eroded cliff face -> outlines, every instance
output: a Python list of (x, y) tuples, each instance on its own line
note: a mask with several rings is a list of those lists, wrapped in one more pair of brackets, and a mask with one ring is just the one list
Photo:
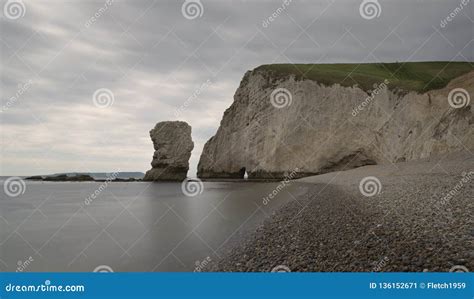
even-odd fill
[(178, 121), (166, 121), (157, 123), (155, 127), (150, 132), (150, 136), (152, 140), (155, 150), (151, 164), (152, 168), (147, 171), (143, 179), (145, 181), (181, 181), (186, 178), (189, 167), (189, 160), (194, 144), (191, 137), (191, 128), (186, 122)]
[[(234, 102), (225, 112), (217, 133), (205, 144), (198, 168), (198, 176), (202, 178), (241, 178), (246, 170), (251, 178), (282, 178), (292, 173), (297, 177), (353, 168), (370, 164), (380, 164), (424, 158), (431, 155), (466, 150), (474, 150), (474, 115), (472, 104), (466, 104), (459, 108), (453, 108), (448, 101), (448, 95), (454, 88), (461, 88), (474, 95), (474, 71), (456, 78), (444, 88), (420, 94), (390, 88), (390, 80), (367, 91), (357, 87), (345, 87), (338, 85), (326, 86), (311, 80), (298, 80), (292, 75), (277, 79), (269, 72), (256, 69), (246, 73), (234, 96)], [(283, 92), (283, 97), (275, 96), (275, 89)], [(292, 96), (287, 96), (281, 88), (286, 89)]]

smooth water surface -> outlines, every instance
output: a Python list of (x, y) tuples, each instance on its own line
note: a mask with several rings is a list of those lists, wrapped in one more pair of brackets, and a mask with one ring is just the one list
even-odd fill
[[(154, 183), (142, 182), (120, 183), (78, 182), (38, 182), (26, 181), (25, 192), (15, 197), (8, 196), (2, 187), (0, 202), (0, 271), (15, 271), (19, 268), (25, 271), (92, 271), (98, 267), (120, 271), (193, 271), (197, 268), (204, 268), (209, 260), (215, 260), (224, 254), (226, 246), (245, 232), (250, 232), (279, 206), (294, 199), (304, 187), (287, 186), (277, 192), (277, 196), (264, 205), (262, 199), (275, 190), (279, 183), (225, 182), (204, 182), (202, 193), (192, 197), (184, 195), (180, 183)], [(95, 199), (89, 196), (97, 194)]]

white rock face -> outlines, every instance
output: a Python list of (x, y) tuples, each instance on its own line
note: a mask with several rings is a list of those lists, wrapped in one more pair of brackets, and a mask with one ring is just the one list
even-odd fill
[(191, 128), (186, 122), (178, 121), (166, 121), (157, 123), (154, 129), (150, 130), (150, 136), (153, 142), (155, 151), (151, 163), (152, 167), (144, 176), (144, 181), (180, 181), (186, 178), (189, 167), (189, 160), (194, 144), (191, 137)]
[[(372, 95), (357, 87), (344, 87), (339, 85), (325, 86), (310, 80), (296, 80), (293, 75), (277, 80), (264, 71), (255, 70), (247, 72), (235, 94), (233, 104), (225, 112), (217, 133), (205, 144), (198, 168), (198, 176), (202, 178), (241, 178), (246, 170), (250, 178), (281, 178), (295, 172), (297, 177), (353, 168), (364, 165), (390, 163), (428, 157), (432, 155), (465, 150), (474, 150), (474, 120), (472, 104), (456, 109), (451, 107), (448, 101), (448, 93), (455, 88), (464, 88), (470, 95), (474, 95), (474, 71), (453, 80), (444, 88), (421, 94), (414, 92), (393, 92), (383, 85)], [(275, 100), (277, 108), (270, 101), (272, 92), (278, 88), (286, 88), (291, 94), (291, 103)]]

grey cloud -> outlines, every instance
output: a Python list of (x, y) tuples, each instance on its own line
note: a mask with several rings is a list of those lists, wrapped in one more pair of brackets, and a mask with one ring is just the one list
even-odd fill
[[(204, 8), (203, 17), (188, 21), (181, 13), (182, 1), (162, 1), (146, 0), (132, 1), (116, 0), (105, 10), (103, 1), (51, 1), (23, 0), (27, 9), (24, 18), (10, 20), (3, 16), (0, 21), (2, 107), (18, 90), (18, 85), (32, 79), (35, 83), (1, 115), (2, 159), (1, 175), (19, 175), (87, 169), (104, 171), (115, 169), (144, 171), (148, 168), (152, 153), (148, 132), (156, 122), (176, 118), (176, 109), (181, 109), (177, 117), (191, 124), (196, 145), (191, 161), (194, 173), (203, 145), (216, 131), (224, 111), (232, 102), (234, 92), (245, 72), (262, 64), (283, 63), (405, 61), (435, 31), (432, 38), (410, 60), (473, 60), (473, 21), (472, 4), (444, 28), (440, 28), (439, 23), (458, 5), (457, 1), (411, 1), (379, 0), (382, 9), (380, 18), (365, 21), (359, 14), (360, 1), (314, 1), (294, 0), (265, 28), (261, 24), (283, 5), (281, 1), (201, 1)], [(91, 95), (99, 88), (108, 88), (114, 93), (115, 101), (111, 107), (100, 109), (94, 106)], [(213, 82), (183, 108), (184, 104), (208, 78)], [(91, 22), (91, 18), (99, 11), (101, 15)], [(394, 34), (386, 36), (401, 22)], [(2, 8), (8, 1), (2, 0), (0, 4)], [(372, 55), (367, 55), (377, 46)], [(300, 28), (307, 28), (304, 34)]]

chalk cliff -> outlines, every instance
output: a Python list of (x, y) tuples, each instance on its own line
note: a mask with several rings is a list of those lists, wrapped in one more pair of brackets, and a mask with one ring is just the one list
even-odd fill
[(150, 136), (153, 142), (155, 150), (151, 164), (152, 168), (144, 175), (143, 181), (180, 181), (186, 178), (189, 167), (189, 160), (194, 144), (191, 137), (191, 128), (186, 122), (178, 121), (166, 121), (157, 123), (155, 127), (150, 132)]
[[(391, 163), (428, 157), (432, 155), (465, 150), (474, 150), (474, 110), (469, 102), (470, 95), (474, 95), (474, 72), (472, 67), (448, 80), (432, 83), (444, 74), (441, 66), (439, 75), (426, 80), (425, 90), (418, 90), (407, 88), (413, 81), (402, 82), (391, 70), (385, 79), (365, 80), (355, 72), (352, 77), (365, 84), (356, 84), (346, 80), (331, 82), (323, 75), (321, 80), (305, 78), (293, 73), (279, 73), (270, 68), (261, 67), (246, 73), (234, 96), (234, 102), (225, 112), (217, 133), (205, 144), (198, 167), (198, 176), (202, 178), (241, 178), (246, 170), (250, 178), (283, 178), (291, 173), (298, 177), (348, 169), (371, 164)], [(426, 90), (432, 84), (434, 89)]]

